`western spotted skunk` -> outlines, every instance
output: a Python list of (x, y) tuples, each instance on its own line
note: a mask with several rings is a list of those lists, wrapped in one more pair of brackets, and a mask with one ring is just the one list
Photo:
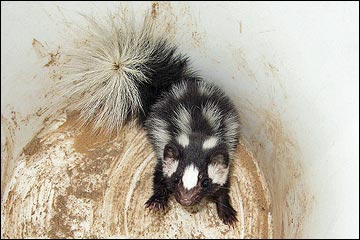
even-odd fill
[(169, 197), (172, 193), (180, 204), (187, 206), (195, 204), (207, 197), (216, 203), (218, 215), (225, 224), (233, 225), (236, 220), (236, 212), (231, 205), (229, 197), (229, 170), (231, 159), (238, 142), (239, 132), (239, 117), (231, 101), (221, 89), (203, 79), (190, 68), (188, 57), (184, 56), (168, 39), (165, 31), (159, 32), (153, 19), (147, 16), (140, 27), (123, 18), (110, 17), (108, 21), (103, 23), (87, 17), (89, 25), (85, 30), (79, 32), (80, 38), (75, 39), (73, 47), (64, 52), (64, 56), (69, 60), (64, 63), (63, 76), (59, 83), (59, 91), (69, 100), (68, 109), (79, 111), (83, 123), (91, 121), (96, 130), (100, 129), (109, 132), (115, 131), (128, 121), (135, 118), (146, 130), (148, 139), (156, 153), (157, 161), (153, 178), (153, 194), (144, 205), (153, 210), (162, 210), (167, 206)]

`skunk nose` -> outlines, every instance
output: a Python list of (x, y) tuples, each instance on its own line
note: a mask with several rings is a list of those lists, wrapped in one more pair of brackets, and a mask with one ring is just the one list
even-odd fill
[(193, 202), (191, 198), (184, 197), (180, 197), (179, 200), (179, 202), (181, 205), (188, 206), (192, 205)]
[(192, 205), (192, 201), (190, 200), (185, 199), (181, 199), (180, 202), (181, 205), (188, 206)]

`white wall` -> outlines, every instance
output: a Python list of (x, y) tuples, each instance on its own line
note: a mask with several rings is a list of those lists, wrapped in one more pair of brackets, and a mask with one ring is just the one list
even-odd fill
[[(217, 83), (226, 90), (234, 100), (242, 115), (243, 137), (256, 156), (264, 172), (273, 199), (275, 235), (327, 238), (336, 237), (359, 237), (359, 146), (359, 21), (359, 4), (354, 2), (318, 2), (314, 3), (266, 2), (198, 2), (184, 3), (160, 3), (157, 11), (175, 24), (171, 30), (183, 51), (190, 55), (194, 66), (206, 79)], [(53, 3), (45, 2), (1, 2), (1, 9), (1, 64), (2, 160), (2, 188), (7, 179), (4, 169), (11, 170), (16, 156), (39, 128), (42, 122), (33, 113), (50, 102), (43, 94), (52, 83), (48, 70), (40, 67), (49, 60), (38, 58), (32, 46), (33, 38), (39, 39), (49, 51), (55, 51), (61, 40), (65, 22), (71, 24), (73, 19), (80, 20), (76, 12), (100, 14), (119, 4), (112, 2), (57, 2)], [(140, 15), (152, 3), (136, 2), (132, 8)], [(15, 144), (9, 149), (4, 144), (7, 139)], [(13, 118), (12, 111), (16, 113), (15, 122)], [(26, 120), (29, 113), (33, 116)]]

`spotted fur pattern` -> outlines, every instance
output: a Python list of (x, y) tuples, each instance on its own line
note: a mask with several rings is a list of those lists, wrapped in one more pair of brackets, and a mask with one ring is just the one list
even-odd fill
[(219, 217), (227, 224), (232, 224), (236, 221), (235, 211), (230, 204), (228, 192), (230, 184), (229, 179), (230, 158), (236, 147), (239, 135), (239, 117), (231, 101), (220, 88), (204, 80), (193, 72), (188, 63), (188, 58), (178, 52), (177, 48), (168, 39), (165, 31), (159, 32), (153, 18), (148, 15), (139, 27), (130, 19), (112, 16), (105, 21), (87, 17), (88, 26), (77, 33), (78, 38), (74, 40), (72, 48), (62, 51), (65, 61), (62, 74), (63, 78), (58, 81), (59, 93), (68, 99), (68, 109), (79, 111), (81, 120), (85, 123), (92, 122), (93, 129), (108, 132), (118, 131), (128, 120), (136, 119), (145, 129), (158, 159), (154, 173), (153, 196), (147, 201), (146, 206), (157, 210), (166, 208), (170, 194), (174, 194), (176, 199), (183, 205), (193, 205), (206, 196), (216, 201)]
[[(226, 145), (227, 149), (232, 153), (235, 149), (238, 141), (239, 133), (239, 117), (232, 103), (222, 90), (214, 85), (194, 77), (194, 78), (182, 81), (173, 85), (169, 92), (165, 93), (152, 108), (148, 118), (145, 123), (149, 138), (154, 147), (157, 151), (157, 155), (160, 159), (163, 153), (163, 149), (166, 144), (170, 142), (169, 139), (176, 140), (180, 145), (184, 145), (184, 141), (187, 143), (190, 136), (194, 134), (201, 134), (207, 138), (202, 142), (204, 150), (205, 149), (214, 147), (217, 143), (222, 143)], [(161, 124), (158, 123), (161, 118)]]
[[(169, 91), (162, 94), (161, 98), (151, 108), (149, 116), (145, 122), (148, 137), (155, 150), (158, 160), (157, 168), (154, 174), (154, 194), (146, 204), (151, 207), (168, 198), (173, 192), (176, 200), (183, 205), (191, 205), (196, 203), (206, 196), (212, 198), (216, 203), (219, 216), (226, 224), (232, 225), (236, 220), (236, 211), (232, 208), (228, 193), (230, 184), (229, 180), (230, 158), (233, 154), (239, 139), (239, 118), (234, 106), (229, 99), (221, 89), (195, 76), (193, 76), (173, 85)], [(162, 174), (168, 172), (168, 162), (164, 161), (167, 149), (170, 144), (172, 151), (177, 153), (171, 169), (171, 176)], [(158, 123), (161, 118), (161, 124)]]

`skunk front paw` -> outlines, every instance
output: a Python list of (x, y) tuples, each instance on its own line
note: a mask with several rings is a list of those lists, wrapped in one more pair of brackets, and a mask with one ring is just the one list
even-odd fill
[(217, 210), (219, 218), (223, 221), (224, 224), (234, 227), (235, 223), (236, 222), (238, 221), (236, 217), (236, 212), (230, 204), (217, 203)]
[(168, 197), (162, 196), (154, 195), (145, 203), (145, 207), (151, 210), (155, 210), (156, 211), (161, 210), (165, 210), (168, 204)]

